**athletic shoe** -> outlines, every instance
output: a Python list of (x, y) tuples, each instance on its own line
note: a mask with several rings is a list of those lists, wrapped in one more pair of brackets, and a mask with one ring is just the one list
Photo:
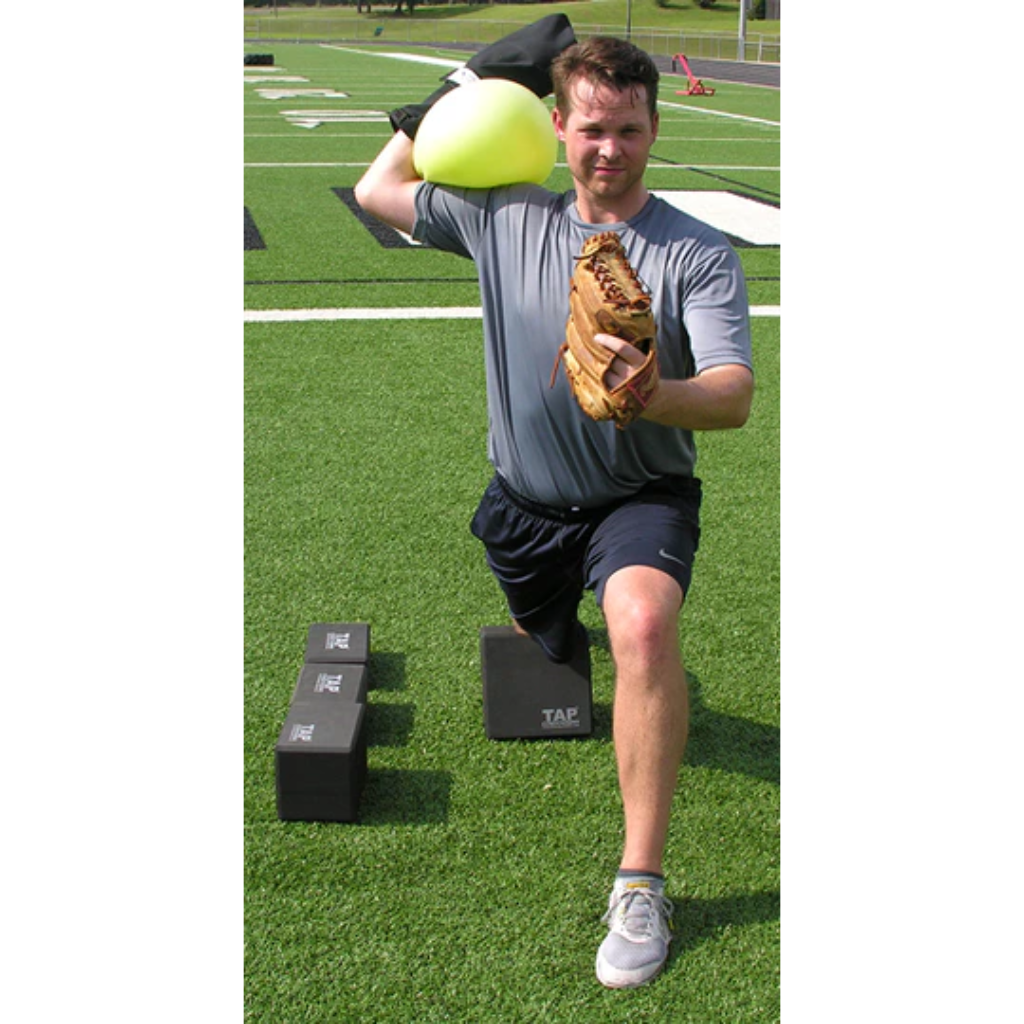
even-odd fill
[(662, 969), (668, 953), (673, 906), (663, 893), (664, 881), (659, 878), (647, 876), (617, 878), (609, 900), (609, 908), (602, 920), (609, 924), (609, 932), (599, 949), (596, 962), (597, 978), (608, 988), (629, 988), (639, 986), (651, 980)]

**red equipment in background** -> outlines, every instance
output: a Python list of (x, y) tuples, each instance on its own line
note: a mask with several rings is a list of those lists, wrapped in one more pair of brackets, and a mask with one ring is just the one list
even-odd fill
[(704, 86), (703, 82), (695, 77), (692, 72), (684, 54), (680, 53), (672, 56), (672, 67), (675, 72), (677, 63), (681, 64), (689, 80), (690, 84), (689, 88), (685, 90), (677, 90), (677, 95), (703, 95), (712, 96), (715, 92), (715, 88), (709, 88)]

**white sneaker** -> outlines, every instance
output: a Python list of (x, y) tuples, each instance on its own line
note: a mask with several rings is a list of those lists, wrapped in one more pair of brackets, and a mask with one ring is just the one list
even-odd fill
[(637, 877), (616, 880), (603, 921), (609, 924), (609, 933), (599, 948), (596, 963), (597, 978), (608, 988), (629, 988), (639, 986), (651, 980), (662, 968), (667, 957), (671, 934), (672, 903), (663, 895), (663, 879), (651, 877)]

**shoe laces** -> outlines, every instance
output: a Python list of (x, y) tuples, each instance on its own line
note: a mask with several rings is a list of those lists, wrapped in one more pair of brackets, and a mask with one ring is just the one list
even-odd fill
[(647, 888), (631, 888), (614, 895), (610, 907), (602, 919), (615, 931), (632, 941), (641, 942), (656, 937), (668, 939), (672, 924), (673, 905), (668, 898)]

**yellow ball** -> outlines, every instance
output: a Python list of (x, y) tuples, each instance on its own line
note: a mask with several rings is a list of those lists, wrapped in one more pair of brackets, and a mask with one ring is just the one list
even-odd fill
[(543, 102), (526, 87), (505, 79), (484, 79), (458, 87), (444, 96), (427, 112), (416, 134), (413, 153), (414, 166), (418, 174), (427, 181), (461, 187), (486, 188), (525, 182), (544, 183), (554, 167), (558, 146), (549, 111)]

